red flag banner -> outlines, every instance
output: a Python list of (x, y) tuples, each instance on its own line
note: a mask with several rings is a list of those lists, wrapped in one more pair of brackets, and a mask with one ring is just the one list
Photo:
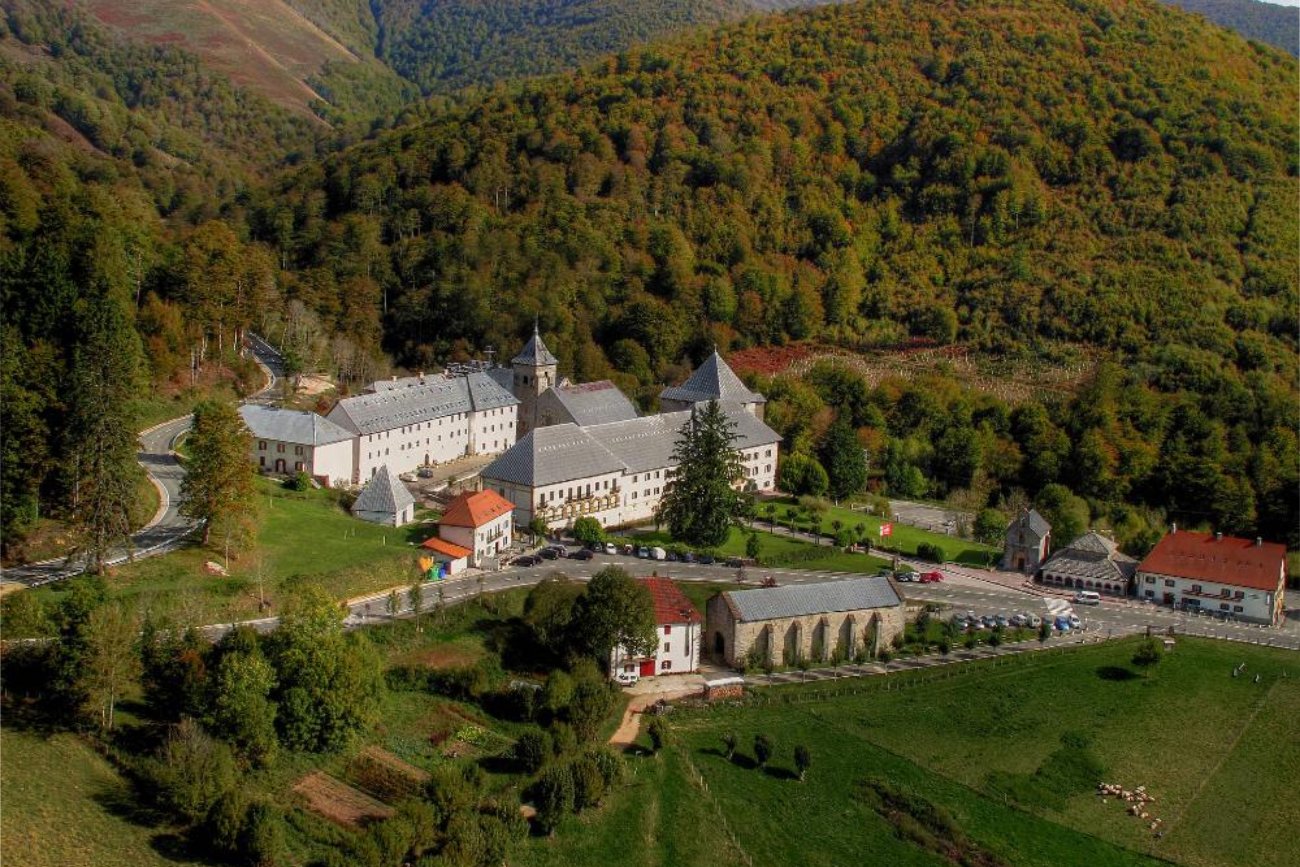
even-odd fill
[(880, 526), (879, 535), (882, 537), (892, 536), (893, 526), (892, 528), (892, 523), (885, 523)]

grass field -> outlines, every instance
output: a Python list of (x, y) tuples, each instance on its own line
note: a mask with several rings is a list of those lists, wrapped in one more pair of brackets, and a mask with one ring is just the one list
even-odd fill
[[(273, 614), (286, 582), (300, 576), (316, 579), (339, 599), (350, 598), (414, 580), (415, 544), (432, 534), (432, 525), (413, 524), (402, 528), (383, 527), (355, 519), (338, 505), (329, 491), (290, 492), (271, 480), (259, 480), (259, 533), (255, 549), (232, 562), (230, 577), (212, 575), (203, 566), (208, 561), (222, 562), (221, 552), (195, 544), (166, 555), (121, 566), (108, 580), (111, 596), (134, 603), (172, 606), (187, 622), (210, 623), (258, 616), (259, 570)], [(68, 588), (65, 581), (31, 592), (54, 601)]]
[(143, 867), (198, 864), (178, 856), (168, 834), (150, 826), (149, 818), (137, 815), (127, 782), (78, 735), (64, 733), (48, 735), (5, 728), (0, 729), (0, 778), (3, 782), (4, 829), (0, 837), (0, 862), (7, 867), (98, 867), (115, 864)]
[[(890, 565), (888, 561), (870, 555), (843, 551), (826, 542), (819, 547), (810, 542), (768, 532), (760, 521), (755, 527), (760, 546), (758, 560), (773, 561), (785, 568), (814, 570), (874, 573), (880, 568)], [(724, 557), (745, 557), (748, 531), (733, 526), (726, 542), (715, 550)], [(665, 530), (638, 534), (634, 537), (638, 544), (667, 546), (673, 542), (671, 535)], [(787, 557), (791, 558), (789, 562), (781, 562)]]
[[(828, 506), (822, 514), (821, 532), (828, 536), (833, 533), (832, 522), (839, 519), (845, 527), (851, 528), (861, 524), (866, 527), (869, 540), (873, 546), (883, 545), (902, 554), (915, 555), (918, 545), (925, 543), (936, 545), (943, 551), (945, 560), (983, 567), (989, 566), (990, 556), (998, 554), (998, 549), (972, 541), (927, 531), (897, 522), (885, 522), (873, 515), (837, 506)], [(789, 508), (798, 509), (797, 501), (790, 497), (763, 502), (758, 505), (759, 526), (768, 526), (767, 505), (776, 505), (776, 522), (789, 526), (786, 517)], [(892, 536), (882, 539), (878, 534), (881, 523), (893, 523)], [(810, 527), (806, 514), (795, 522), (799, 528), (809, 531)]]
[[(641, 774), (689, 786), (688, 764), (696, 766), (707, 788), (695, 791), (694, 815), (712, 817), (707, 825), (671, 822), (662, 783), (621, 793), (598, 820), (564, 825), (555, 840), (533, 845), (522, 864), (614, 864), (632, 833), (658, 853), (686, 850), (698, 833), (727, 827), (754, 864), (836, 864), (941, 865), (954, 863), (934, 854), (935, 836), (906, 818), (891, 824), (863, 793), (862, 782), (875, 779), (948, 816), (965, 851), (1013, 865), (1141, 865), (1166, 860), (1201, 867), (1277, 867), (1295, 863), (1290, 831), (1300, 819), (1300, 804), (1291, 791), (1300, 766), (1300, 742), (1293, 724), (1300, 706), (1300, 682), (1280, 675), (1296, 658), (1285, 652), (1181, 638), (1177, 648), (1145, 679), (1129, 667), (1133, 641), (1034, 655), (1011, 664), (954, 667), (933, 672), (934, 681), (906, 687), (917, 675), (894, 676), (905, 688), (882, 690), (878, 681), (844, 681), (861, 694), (817, 698), (827, 684), (773, 689), (774, 704), (679, 711), (671, 716), (672, 747), (658, 758), (638, 760)], [(1103, 805), (1093, 792), (1095, 781), (1077, 754), (1087, 754), (1100, 778), (1153, 791), (1168, 834), (1159, 840), (1115, 800)], [(752, 741), (759, 731), (772, 737), (777, 748), (768, 773), (752, 768)], [(797, 743), (809, 746), (814, 761), (805, 784), (793, 779), (791, 752)], [(722, 732), (739, 735), (739, 759), (729, 762), (720, 754)], [(1063, 747), (1073, 733), (1083, 733), (1091, 746)], [(1230, 670), (1244, 660), (1248, 676), (1233, 679)], [(1041, 802), (1017, 803), (1014, 795), (1043, 795)]]

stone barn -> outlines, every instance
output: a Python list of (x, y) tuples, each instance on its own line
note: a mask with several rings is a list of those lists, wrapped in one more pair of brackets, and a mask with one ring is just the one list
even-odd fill
[(839, 651), (842, 658), (851, 659), (863, 651), (870, 652), (889, 646), (894, 636), (903, 632), (905, 621), (904, 604), (890, 581), (882, 576), (829, 582), (722, 592), (707, 602), (706, 650), (715, 661), (736, 667), (745, 661), (757, 666), (768, 662), (774, 667), (795, 665), (801, 658), (816, 662), (827, 662)]

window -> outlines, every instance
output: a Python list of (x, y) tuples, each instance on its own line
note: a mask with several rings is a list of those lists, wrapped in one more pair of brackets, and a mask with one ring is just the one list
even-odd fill
[(670, 670), (672, 666), (671, 660), (664, 659), (661, 664), (661, 670)]
[(665, 625), (663, 628), (663, 635), (671, 635), (671, 625)]
[(1229, 610), (1230, 606), (1228, 603), (1221, 603), (1219, 606), (1220, 610), (1226, 611)]
[(259, 441), (259, 451), (265, 451), (267, 447), (267, 443), (264, 441)]
[(1153, 598), (1155, 594), (1153, 590), (1146, 590), (1145, 592), (1145, 596), (1149, 598)]
[(1226, 598), (1230, 597), (1232, 591), (1228, 588), (1222, 588), (1221, 593), (1221, 597)]
[(1197, 594), (1201, 593), (1202, 589), (1201, 585), (1193, 585), (1190, 592)]
[(1175, 586), (1175, 581), (1172, 579), (1165, 579), (1164, 586), (1171, 587)]
[(1234, 612), (1239, 613), (1243, 612), (1243, 606), (1239, 605), (1235, 605), (1231, 608)]
[(260, 466), (265, 467), (266, 465), (266, 460), (265, 456), (261, 456), (259, 459), (260, 463)]
[(663, 647), (663, 654), (667, 654), (671, 653), (671, 646), (669, 643), (665, 643)]
[(1144, 581), (1148, 584), (1154, 584), (1156, 579), (1152, 576), (1147, 576)]
[(285, 453), (285, 447), (283, 443), (277, 443), (277, 453)]

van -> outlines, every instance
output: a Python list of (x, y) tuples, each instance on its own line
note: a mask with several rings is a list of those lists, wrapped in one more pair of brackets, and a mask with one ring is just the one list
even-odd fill
[(667, 560), (667, 554), (664, 548), (660, 547), (652, 547), (650, 550), (650, 558), (659, 561)]
[(1095, 591), (1084, 591), (1079, 591), (1075, 596), (1073, 601), (1077, 604), (1088, 605), (1101, 605), (1101, 596)]

